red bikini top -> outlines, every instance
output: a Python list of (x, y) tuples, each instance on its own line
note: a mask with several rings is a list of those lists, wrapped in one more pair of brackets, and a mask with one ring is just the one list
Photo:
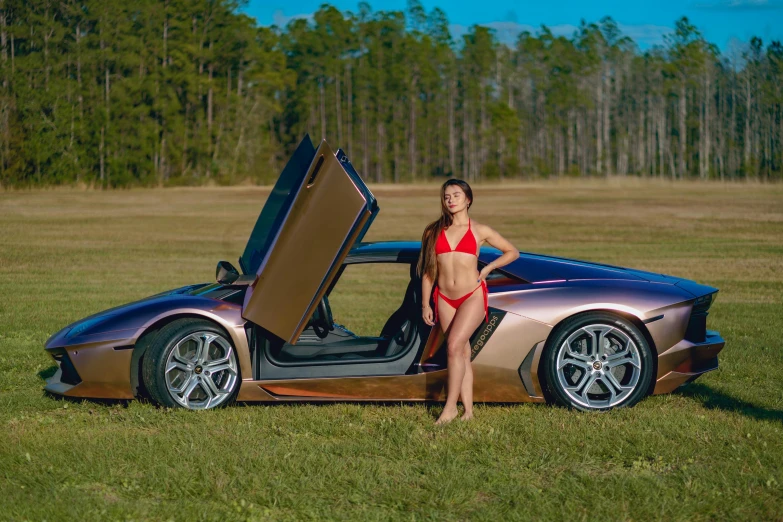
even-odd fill
[(437, 239), (435, 245), (435, 249), (436, 255), (451, 252), (462, 252), (476, 255), (477, 244), (474, 236), (470, 230), (470, 218), (469, 220), (468, 229), (459, 242), (456, 247), (452, 250), (445, 236), (445, 229), (442, 229), (440, 234)]

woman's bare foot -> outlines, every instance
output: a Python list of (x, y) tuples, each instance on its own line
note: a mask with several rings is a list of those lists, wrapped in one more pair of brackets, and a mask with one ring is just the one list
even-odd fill
[(440, 416), (435, 423), (437, 425), (445, 424), (453, 420), (458, 415), (458, 411), (456, 407), (452, 409), (444, 408)]
[(467, 421), (473, 419), (473, 412), (467, 412), (467, 411), (462, 415), (461, 420), (462, 421)]

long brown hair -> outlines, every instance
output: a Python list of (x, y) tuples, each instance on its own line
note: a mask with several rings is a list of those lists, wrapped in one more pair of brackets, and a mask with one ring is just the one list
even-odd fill
[(440, 218), (430, 223), (426, 226), (422, 236), (420, 253), (417, 265), (417, 275), (421, 278), (426, 273), (432, 282), (436, 282), (438, 273), (435, 252), (435, 246), (436, 240), (443, 229), (451, 225), (453, 220), (452, 215), (445, 203), (445, 189), (451, 185), (456, 185), (460, 187), (468, 199), (468, 210), (472, 204), (473, 200), (472, 191), (468, 183), (459, 179), (452, 178), (443, 183), (440, 191), (441, 213)]

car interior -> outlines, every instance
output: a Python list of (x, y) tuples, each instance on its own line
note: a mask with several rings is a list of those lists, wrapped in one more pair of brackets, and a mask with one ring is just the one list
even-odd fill
[(351, 331), (345, 326), (335, 321), (329, 301), (329, 291), (322, 299), (299, 338), (296, 345), (275, 343), (270, 348), (270, 355), (275, 362), (284, 363), (327, 361), (340, 361), (393, 358), (406, 351), (416, 339), (416, 332), (423, 327), (430, 328), (421, 321), (420, 288), (420, 279), (416, 276), (414, 264), (409, 264), (410, 279), (401, 303), (386, 321), (379, 335), (374, 337), (360, 336)]
[[(392, 375), (403, 374), (410, 369), (416, 356), (428, 338), (431, 329), (421, 318), (421, 280), (416, 274), (416, 263), (405, 263), (408, 268), (408, 283), (401, 301), (395, 310), (388, 318), (377, 336), (359, 336), (335, 320), (328, 299), (334, 285), (328, 291), (317, 307), (294, 346), (256, 325), (252, 325), (251, 341), (256, 379), (360, 375)], [(348, 264), (344, 265), (334, 281), (339, 279)]]

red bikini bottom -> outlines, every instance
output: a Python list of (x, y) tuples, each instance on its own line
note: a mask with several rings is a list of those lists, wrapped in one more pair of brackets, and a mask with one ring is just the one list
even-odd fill
[(436, 284), (433, 291), (434, 305), (435, 303), (434, 312), (434, 319), (437, 323), (438, 317), (438, 296), (442, 297), (449, 305), (456, 309), (458, 309), (464, 301), (474, 293), (479, 287), (483, 287), (483, 291), (485, 314), (486, 321), (488, 322), (488, 291), (486, 283), (483, 279), (479, 286), (478, 286), (466, 294), (456, 299), (449, 298), (440, 292)]

